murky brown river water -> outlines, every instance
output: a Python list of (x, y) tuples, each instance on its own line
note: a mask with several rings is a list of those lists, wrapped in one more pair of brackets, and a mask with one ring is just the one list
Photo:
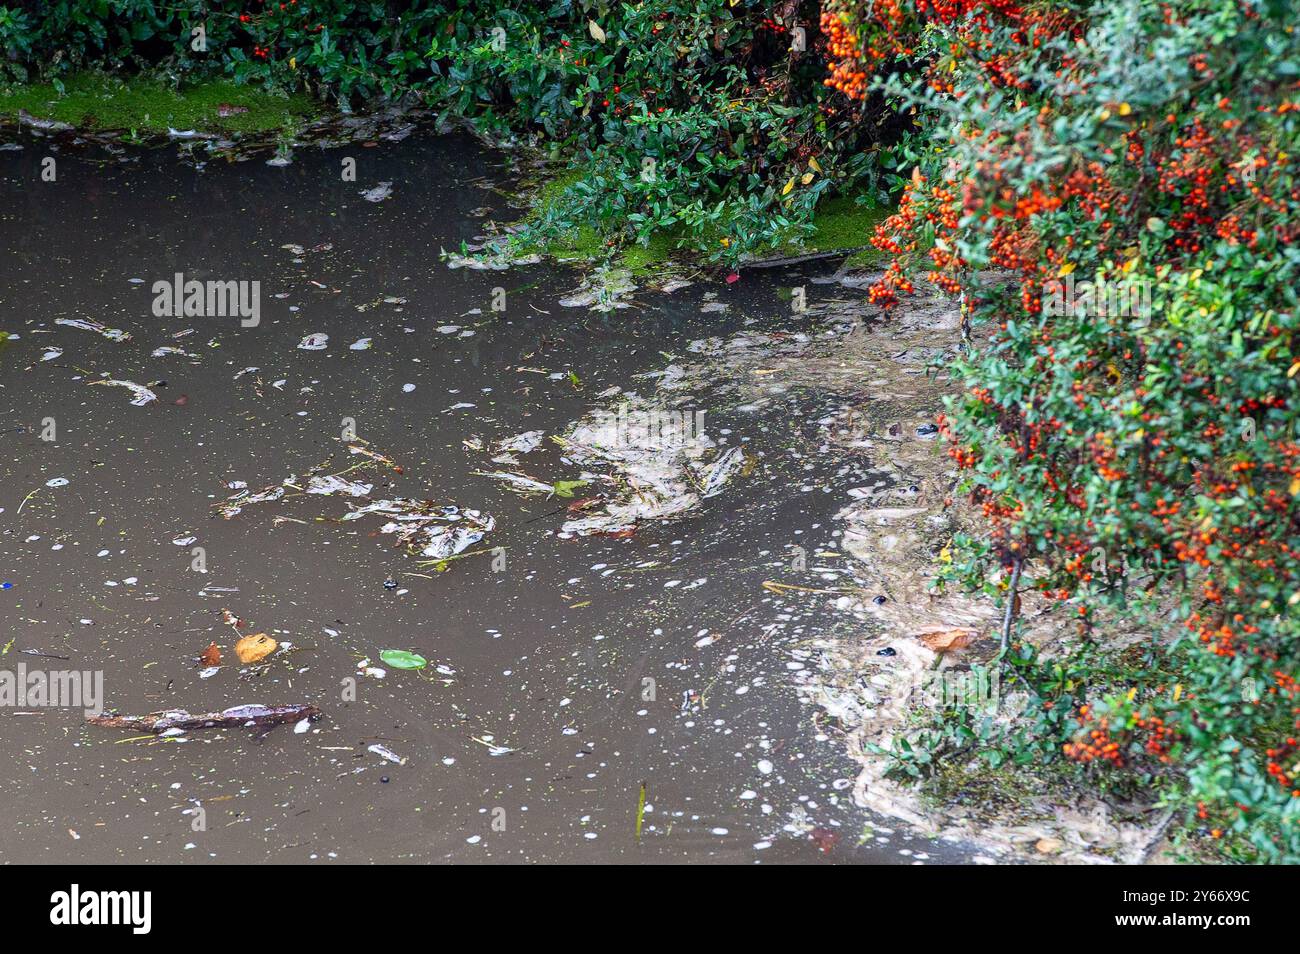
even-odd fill
[[(301, 151), (289, 167), (215, 161), (198, 171), (167, 150), (131, 153), (126, 163), (24, 139), (22, 151), (0, 151), (0, 329), (15, 335), (0, 351), (0, 528), (0, 668), (102, 670), (105, 707), (130, 715), (176, 707), (204, 713), (243, 703), (318, 705), (324, 716), (306, 731), (195, 730), (181, 741), (86, 725), (76, 708), (0, 707), (0, 862), (786, 862), (955, 860), (954, 850), (886, 831), (864, 839), (872, 819), (852, 804), (847, 788), (857, 769), (793, 689), (797, 643), (831, 621), (813, 605), (797, 620), (762, 587), (791, 544), (828, 545), (832, 516), (862, 474), (788, 450), (805, 420), (706, 407), (707, 428), (756, 462), (741, 483), (675, 522), (642, 526), (636, 536), (558, 538), (568, 499), (518, 496), (478, 471), (498, 469), (475, 446), (534, 429), (561, 434), (610, 387), (630, 388), (695, 338), (792, 323), (776, 274), (634, 296), (635, 307), (604, 314), (558, 304), (580, 276), (551, 264), (496, 271), (449, 270), (438, 255), (483, 231), (483, 207), (508, 220), (505, 168), (468, 138), (417, 133), (401, 143)], [(367, 445), (400, 465), (371, 477), (374, 499), (407, 497), (477, 509), (496, 518), (481, 546), (505, 547), (504, 569), (484, 555), (455, 561), (445, 573), (420, 566), (371, 520), (341, 521), (348, 499), (299, 493), (223, 520), (213, 509), (242, 481), (254, 492), (331, 460), (330, 473), (355, 463), (339, 438), (348, 418)], [(198, 280), (261, 281), (261, 325), (246, 329), (234, 318), (153, 317), (151, 285), (178, 272)], [(239, 667), (224, 609), (288, 646), (257, 666)], [(580, 476), (549, 440), (526, 458), (526, 472), (559, 481)], [(430, 660), (425, 671), (399, 671), (378, 661), (383, 649), (408, 649)], [(89, 385), (103, 378), (146, 385), (158, 398), (137, 407), (127, 387)], [(215, 640), (225, 656), (216, 674), (201, 675), (200, 654)], [(391, 198), (366, 202), (359, 191), (391, 180)], [(41, 182), (40, 159), (58, 155), (58, 181)], [(343, 155), (359, 159), (356, 183), (338, 176)], [(701, 313), (704, 294), (730, 305), (726, 313)], [(312, 333), (330, 336), (321, 351), (298, 347)], [(492, 288), (506, 289), (506, 311), (491, 312)], [(129, 332), (127, 341), (61, 319)], [(635, 830), (643, 782), (647, 798), (639, 842)], [(195, 547), (202, 547), (207, 573), (194, 572)]]

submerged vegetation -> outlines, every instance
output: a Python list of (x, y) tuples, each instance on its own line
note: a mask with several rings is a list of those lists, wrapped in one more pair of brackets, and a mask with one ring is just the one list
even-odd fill
[[(207, 123), (224, 102), (249, 110), (219, 118), (231, 130), (287, 123), (313, 100), (352, 109), (376, 100), (421, 102), (503, 140), (529, 145), (572, 171), (547, 187), (519, 240), (582, 258), (619, 254), (633, 269), (649, 269), (679, 248), (732, 269), (781, 251), (861, 250), (855, 264), (889, 263), (869, 299), (886, 311), (901, 307), (922, 276), (962, 302), (970, 346), (955, 371), (967, 388), (942, 421), (952, 457), (987, 525), (955, 543), (944, 577), (997, 599), (1006, 609), (1002, 664), (1032, 702), (1009, 726), (954, 707), (895, 751), (899, 771), (934, 779), (934, 751), (979, 756), (989, 769), (1043, 762), (1096, 789), (1148, 792), (1177, 813), (1197, 850), (1245, 860), (1300, 862), (1300, 665), (1300, 448), (1295, 431), (1300, 365), (1298, 281), (1300, 64), (1293, 0), (1067, 0), (930, 0), (790, 2), (662, 0), (631, 5), (563, 1), (510, 8), (487, 2), (384, 4), (359, 0), (241, 4), (187, 0), (58, 0), (0, 7), (0, 47), (11, 88), (0, 92), (0, 113), (28, 112), (83, 125), (135, 125), (121, 101), (147, 102), (148, 123), (178, 127)], [(1070, 619), (1053, 645), (1033, 646), (1018, 631), (1020, 596), (1034, 593)], [(1106, 635), (1119, 615), (1146, 630), (1139, 646), (1120, 649)], [(116, 80), (84, 79), (87, 68), (154, 76), (129, 96)], [(206, 83), (174, 95), (164, 76)]]

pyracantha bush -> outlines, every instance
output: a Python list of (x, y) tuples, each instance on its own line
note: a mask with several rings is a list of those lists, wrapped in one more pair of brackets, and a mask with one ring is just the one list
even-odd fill
[[(887, 308), (911, 291), (918, 272), (962, 299), (970, 321), (989, 330), (957, 369), (968, 391), (949, 405), (943, 429), (989, 532), (967, 544), (949, 575), (1003, 597), (1013, 570), (1076, 620), (1087, 666), (1074, 655), (1069, 685), (1041, 688), (1059, 671), (1026, 646), (1013, 647), (1009, 660), (1039, 685), (1042, 716), (1016, 728), (1015, 751), (1072, 760), (1097, 779), (1128, 774), (1186, 808), (1192, 827), (1244, 857), (1300, 862), (1300, 761), (1297, 686), (1300, 586), (1300, 445), (1297, 441), (1300, 192), (1294, 172), (1300, 122), (1300, 45), (1293, 2), (1221, 0), (1036, 3), (1001, 0), (838, 0), (827, 11), (839, 58), (827, 81), (848, 97), (882, 84), (897, 107), (916, 111), (920, 131), (909, 146), (915, 165), (897, 208), (873, 238), (894, 260), (870, 295)], [(1150, 642), (1135, 656), (1102, 651), (1102, 618), (1142, 621)]]

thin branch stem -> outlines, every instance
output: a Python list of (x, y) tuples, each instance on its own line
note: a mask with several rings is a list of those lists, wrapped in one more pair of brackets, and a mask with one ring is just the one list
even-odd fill
[(1017, 596), (1017, 591), (1023, 564), (1023, 558), (1016, 558), (1009, 586), (1001, 633), (1000, 656), (1005, 654), (1008, 649), (1012, 626), (1014, 621)]

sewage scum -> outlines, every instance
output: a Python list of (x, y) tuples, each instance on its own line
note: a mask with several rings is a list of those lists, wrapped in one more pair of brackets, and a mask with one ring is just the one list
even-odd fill
[[(976, 849), (978, 858), (1013, 857), (1082, 862), (1143, 861), (1158, 842), (1166, 816), (1143, 802), (1117, 804), (1035, 783), (1014, 798), (971, 799), (941, 804), (891, 777), (892, 752), (938, 708), (970, 695), (998, 725), (1007, 725), (1030, 701), (996, 666), (1001, 615), (990, 601), (932, 586), (954, 533), (978, 521), (959, 498), (957, 473), (937, 443), (934, 421), (951, 386), (945, 371), (961, 338), (958, 306), (940, 298), (920, 299), (883, 325), (855, 291), (862, 279), (829, 282), (829, 295), (782, 330), (750, 330), (692, 341), (662, 369), (643, 375), (647, 389), (605, 391), (602, 404), (557, 437), (566, 461), (579, 467), (595, 494), (570, 505), (560, 536), (627, 535), (649, 522), (682, 521), (756, 467), (771, 471), (782, 458), (807, 472), (810, 480), (785, 492), (841, 494), (833, 529), (820, 545), (793, 543), (764, 586), (773, 613), (766, 634), (785, 633), (795, 639), (789, 678), (824, 730), (836, 733), (861, 768), (852, 790), (857, 805), (937, 838)], [(1022, 595), (1023, 636), (1048, 653), (1061, 650), (1060, 625), (1030, 593)], [(719, 637), (705, 630), (695, 648), (710, 647)]]
[(746, 460), (740, 447), (720, 447), (703, 431), (704, 411), (664, 409), (663, 399), (674, 400), (671, 389), (662, 387), (653, 399), (631, 392), (618, 395), (617, 409), (600, 408), (581, 420), (560, 441), (565, 460), (584, 468), (583, 479), (600, 483), (601, 495), (584, 500), (578, 509), (583, 515), (565, 521), (560, 534), (631, 534), (641, 522), (681, 518), (700, 505), (702, 501), (720, 493), (732, 477), (743, 469)]

